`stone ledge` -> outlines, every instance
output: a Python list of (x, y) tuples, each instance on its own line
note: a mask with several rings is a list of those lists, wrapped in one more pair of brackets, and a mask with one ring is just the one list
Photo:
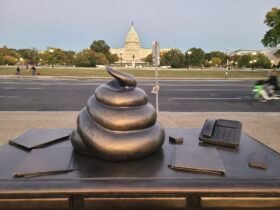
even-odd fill
[[(203, 126), (204, 122), (207, 118), (219, 119), (217, 118), (237, 120), (241, 121), (243, 125), (243, 131), (280, 153), (280, 143), (279, 139), (280, 135), (280, 112), (160, 112), (157, 119), (162, 123), (164, 127), (183, 128), (198, 128)], [(9, 139), (13, 138), (19, 135), (29, 128), (51, 128), (76, 127), (76, 119), (79, 111), (51, 112), (39, 112), (33, 111), (29, 112), (25, 111), (15, 111), (11, 112), (3, 111), (0, 114), (0, 144), (7, 143)]]

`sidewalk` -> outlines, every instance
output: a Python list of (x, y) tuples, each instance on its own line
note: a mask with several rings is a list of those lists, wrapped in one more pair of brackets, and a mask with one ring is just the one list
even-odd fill
[[(90, 77), (82, 76), (42, 76), (38, 75), (34, 76), (20, 75), (0, 75), (0, 79), (28, 79), (33, 80), (31, 79), (37, 80), (35, 79), (46, 80), (82, 80), (97, 79), (102, 80), (106, 79), (107, 80), (111, 78), (109, 75), (106, 77), (88, 76)], [(186, 77), (179, 77), (181, 78), (176, 77), (172, 78), (168, 77), (161, 77), (158, 79), (163, 80), (246, 80), (257, 80), (261, 78), (230, 78), (230, 75), (227, 79), (223, 78), (208, 78), (190, 77), (192, 78)], [(156, 78), (154, 77), (137, 77), (138, 80), (153, 80)]]
[[(243, 126), (242, 131), (257, 139), (271, 148), (280, 152), (280, 113), (270, 112), (197, 112), (159, 112), (158, 120), (162, 123), (164, 127), (175, 128), (201, 128), (207, 118), (211, 118), (218, 119), (218, 118), (227, 119), (238, 120), (242, 122)], [(58, 128), (69, 127), (76, 128), (76, 119), (79, 112), (27, 112), (23, 111), (15, 112), (4, 112), (0, 112), (0, 144), (7, 143), (9, 139), (13, 138), (21, 134), (26, 130), (30, 128)]]

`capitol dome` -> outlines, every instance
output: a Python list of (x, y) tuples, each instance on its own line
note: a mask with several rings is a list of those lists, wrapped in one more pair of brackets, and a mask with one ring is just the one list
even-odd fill
[(136, 32), (134, 27), (132, 23), (130, 30), (127, 35), (126, 38), (125, 42), (126, 44), (131, 43), (138, 43), (140, 45), (139, 37), (138, 36), (137, 32)]
[(139, 56), (140, 45), (140, 41), (137, 32), (135, 30), (133, 23), (132, 24), (130, 30), (127, 35), (125, 42), (125, 54), (124, 56), (125, 60), (132, 62), (132, 61), (137, 60), (137, 59)]

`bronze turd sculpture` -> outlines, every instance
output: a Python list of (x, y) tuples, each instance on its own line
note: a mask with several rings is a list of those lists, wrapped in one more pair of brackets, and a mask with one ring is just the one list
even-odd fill
[(164, 128), (156, 121), (157, 115), (153, 106), (148, 101), (147, 95), (142, 89), (138, 88), (135, 78), (131, 75), (117, 71), (107, 66), (106, 70), (114, 79), (106, 83), (101, 85), (95, 90), (95, 94), (90, 97), (88, 101), (87, 106), (80, 111), (77, 121), (77, 129), (72, 133), (71, 140), (73, 146), (76, 151), (83, 154), (107, 160), (116, 161), (122, 161), (140, 158), (150, 154), (161, 148), (165, 138)]

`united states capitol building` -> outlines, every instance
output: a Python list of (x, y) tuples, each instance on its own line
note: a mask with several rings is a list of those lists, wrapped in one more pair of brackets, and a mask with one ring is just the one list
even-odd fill
[[(144, 60), (146, 56), (152, 53), (152, 49), (150, 48), (141, 48), (141, 43), (138, 34), (135, 29), (133, 22), (128, 33), (125, 40), (124, 47), (125, 48), (111, 48), (110, 50), (112, 54), (117, 54), (120, 60), (116, 63), (135, 66), (135, 64), (145, 64)], [(169, 51), (171, 49), (166, 48), (165, 49), (161, 49), (161, 52), (165, 51)]]

